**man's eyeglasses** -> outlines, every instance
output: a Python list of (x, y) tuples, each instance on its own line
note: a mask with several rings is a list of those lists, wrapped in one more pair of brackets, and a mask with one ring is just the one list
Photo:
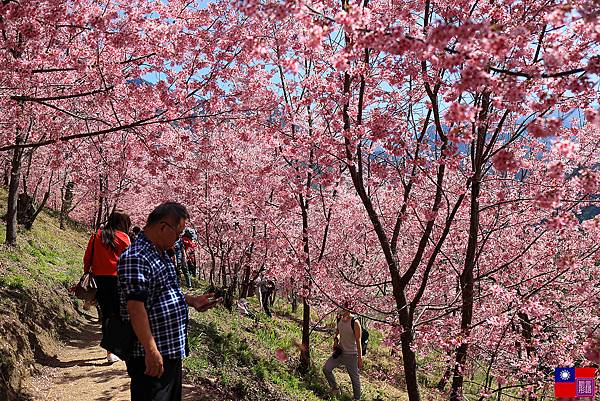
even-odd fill
[(165, 221), (161, 221), (161, 223), (163, 223), (173, 230), (176, 234), (177, 238), (181, 238), (184, 230), (179, 231), (174, 228), (171, 224)]

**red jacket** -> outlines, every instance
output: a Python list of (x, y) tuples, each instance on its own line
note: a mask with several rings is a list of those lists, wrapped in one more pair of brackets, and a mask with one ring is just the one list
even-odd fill
[[(102, 230), (98, 230), (98, 232), (92, 235), (89, 241), (84, 257), (84, 272), (88, 272), (91, 265), (93, 275), (98, 276), (117, 276), (117, 262), (119, 257), (130, 244), (130, 240), (128, 235), (120, 231), (115, 231), (115, 239), (116, 251), (102, 243), (101, 238), (101, 234)], [(92, 246), (94, 246), (93, 260), (91, 260), (92, 256)]]
[(196, 246), (195, 242), (191, 239), (187, 237), (183, 237), (183, 242), (186, 251), (190, 249), (194, 249)]

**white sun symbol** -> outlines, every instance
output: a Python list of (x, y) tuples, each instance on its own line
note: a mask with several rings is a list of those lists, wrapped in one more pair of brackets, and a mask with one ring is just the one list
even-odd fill
[(569, 371), (565, 370), (564, 370), (560, 372), (560, 376), (562, 380), (568, 380), (570, 378), (570, 374)]

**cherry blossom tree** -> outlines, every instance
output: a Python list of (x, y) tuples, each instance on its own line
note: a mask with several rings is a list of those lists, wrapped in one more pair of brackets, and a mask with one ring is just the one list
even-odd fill
[[(324, 316), (347, 297), (355, 300), (355, 313), (371, 319), (386, 335), (386, 344), (402, 353), (402, 369), (410, 401), (421, 400), (418, 375), (436, 371), (435, 387), (453, 401), (473, 395), (481, 399), (508, 394), (536, 399), (548, 392), (548, 378), (553, 366), (598, 361), (597, 298), (599, 217), (583, 221), (583, 210), (598, 203), (600, 152), (598, 97), (598, 9), (594, 1), (393, 1), (223, 1), (210, 2), (61, 3), (48, 1), (38, 8), (28, 3), (2, 2), (0, 100), (3, 112), (0, 147), (10, 201), (15, 203), (22, 177), (37, 197), (60, 209), (71, 181), (70, 217), (97, 225), (113, 207), (125, 208), (139, 222), (159, 201), (175, 199), (189, 205), (208, 268), (208, 280), (245, 296), (252, 278), (264, 271), (302, 296), (304, 309), (301, 361), (307, 366), (310, 356), (310, 309)], [(17, 206), (10, 203), (9, 222)]]
[[(410, 400), (419, 400), (414, 347), (416, 314), (448, 237), (461, 227), (452, 228), (458, 215), (467, 221), (466, 248), (458, 253), (461, 329), (454, 354), (451, 399), (461, 399), (474, 313), (475, 270), (479, 253), (487, 239), (481, 234), (482, 189), (486, 180), (493, 180), (492, 167), (502, 171), (518, 168), (517, 156), (529, 138), (555, 136), (563, 123), (554, 113), (593, 104), (597, 56), (593, 52), (597, 36), (580, 5), (550, 3), (528, 7), (513, 3), (439, 4), (427, 1), (420, 5), (369, 1), (356, 3), (306, 2), (291, 7), (275, 2), (246, 2), (243, 11), (261, 32), (277, 32), (275, 52), (269, 52), (271, 37), (251, 35), (255, 55), (270, 63), (274, 57), (286, 59), (286, 74), (297, 76), (299, 91), (276, 89), (285, 104), (291, 103), (286, 96), (318, 109), (313, 125), (327, 142), (327, 150), (345, 162), (354, 187), (370, 219), (389, 269), (400, 327), (404, 369)], [(415, 247), (405, 255), (398, 255), (398, 242), (404, 225), (417, 229), (412, 238)], [(285, 116), (293, 125), (298, 119), (298, 110), (287, 107)], [(302, 61), (317, 73), (318, 83), (302, 72)], [(393, 196), (385, 198), (379, 187), (391, 186)], [(396, 199), (386, 204), (381, 199)]]
[[(16, 236), (15, 214), (21, 162), (32, 149), (54, 143), (92, 138), (102, 142), (101, 151), (111, 153), (111, 140), (120, 140), (111, 134), (124, 131), (142, 137), (146, 143), (160, 135), (159, 127), (178, 121), (185, 121), (199, 116), (198, 91), (208, 98), (213, 93), (224, 93), (215, 83), (231, 61), (228, 57), (236, 52), (226, 42), (219, 51), (220, 38), (229, 43), (229, 36), (214, 28), (226, 7), (198, 10), (186, 2), (173, 1), (99, 2), (92, 0), (72, 3), (48, 1), (40, 3), (4, 1), (1, 5), (0, 28), (2, 32), (0, 99), (3, 115), (0, 151), (12, 151), (7, 232), (7, 243), (15, 244)], [(155, 85), (144, 84), (144, 76), (159, 77)], [(210, 53), (211, 60), (198, 56)], [(108, 190), (104, 184), (99, 192)], [(191, 33), (196, 40), (188, 40)]]

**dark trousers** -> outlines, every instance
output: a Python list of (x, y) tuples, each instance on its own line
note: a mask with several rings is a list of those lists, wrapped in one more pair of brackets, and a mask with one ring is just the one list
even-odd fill
[(188, 270), (187, 263), (182, 263), (178, 262), (176, 266), (176, 271), (178, 278), (181, 284), (181, 277), (183, 274), (184, 281), (187, 288), (191, 288), (192, 284), (191, 283), (191, 279), (190, 274)]
[(262, 302), (264, 311), (267, 316), (272, 317), (272, 315), (270, 309), (270, 302), (271, 292), (265, 291), (263, 292), (262, 293)]
[(164, 374), (159, 378), (151, 377), (144, 374), (145, 368), (145, 362), (143, 357), (141, 358), (133, 358), (126, 361), (127, 371), (131, 379), (130, 389), (131, 393), (131, 401), (182, 401), (182, 363), (181, 359), (171, 359), (163, 358)]
[(188, 269), (189, 272), (191, 276), (196, 277), (197, 275), (197, 267), (195, 261), (188, 259), (187, 263)]
[(101, 313), (102, 330), (104, 334), (105, 319), (110, 316), (119, 314), (119, 299), (117, 287), (117, 276), (94, 276), (97, 286), (96, 300)]

